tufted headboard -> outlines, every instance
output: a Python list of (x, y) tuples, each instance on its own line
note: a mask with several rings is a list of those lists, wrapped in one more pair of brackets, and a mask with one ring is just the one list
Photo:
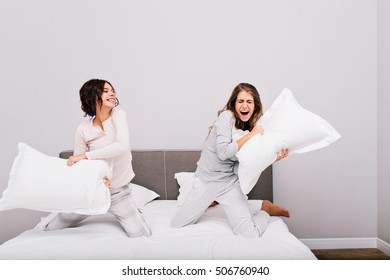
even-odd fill
[[(194, 172), (201, 152), (198, 150), (132, 150), (133, 161), (132, 162), (135, 175), (132, 182), (146, 187), (160, 194), (160, 199), (165, 199), (172, 200), (176, 199), (179, 193), (179, 186), (174, 176), (175, 173), (182, 172)], [(272, 165), (262, 172), (262, 174), (256, 185), (248, 195), (249, 199), (267, 199), (273, 202)], [(60, 153), (60, 158), (67, 158), (73, 154), (73, 150), (65, 150)]]

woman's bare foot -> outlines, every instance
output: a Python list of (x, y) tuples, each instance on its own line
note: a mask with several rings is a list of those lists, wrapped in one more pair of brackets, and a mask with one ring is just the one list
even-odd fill
[(271, 216), (279, 216), (290, 217), (289, 212), (284, 208), (275, 204), (274, 204), (267, 200), (264, 200), (262, 204), (261, 210), (262, 210), (266, 212)]

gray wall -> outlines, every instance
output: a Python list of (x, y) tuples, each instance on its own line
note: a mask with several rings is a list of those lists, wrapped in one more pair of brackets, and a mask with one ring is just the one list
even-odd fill
[(390, 242), (390, 221), (389, 217), (390, 209), (390, 174), (389, 170), (390, 162), (390, 149), (389, 145), (390, 141), (390, 120), (389, 116), (390, 98), (390, 51), (390, 2), (386, 0), (379, 0), (378, 3), (378, 237), (382, 240), (389, 244)]
[[(132, 146), (136, 149), (173, 148), (200, 149), (208, 128), (227, 99), (233, 87), (242, 80), (254, 84), (261, 93), (266, 109), (284, 87), (290, 88), (303, 106), (328, 120), (342, 135), (341, 139), (327, 148), (303, 155), (293, 156), (275, 165), (275, 201), (290, 209), (291, 219), (285, 219), (292, 232), (300, 238), (332, 238), (377, 237), (377, 184), (377, 25), (376, 2), (368, 0), (224, 1), (189, 1), (169, 0), (165, 1), (39, 0), (2, 0), (0, 12), (0, 73), (3, 96), (0, 127), (2, 133), (0, 149), (0, 191), (6, 188), (9, 171), (16, 153), (17, 142), (22, 141), (47, 154), (56, 156), (60, 150), (72, 148), (74, 130), (82, 118), (77, 93), (83, 82), (94, 77), (109, 79), (116, 88), (123, 108), (129, 113)], [(5, 240), (34, 225), (42, 213), (25, 210), (13, 210), (0, 213), (0, 242)], [(380, 228), (386, 228), (383, 216)]]

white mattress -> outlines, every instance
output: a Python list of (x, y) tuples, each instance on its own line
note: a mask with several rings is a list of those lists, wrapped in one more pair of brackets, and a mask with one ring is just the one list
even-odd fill
[[(86, 259), (94, 260), (99, 259), (125, 260), (160, 259), (178, 260), (199, 259), (265, 259), (270, 260), (303, 259), (316, 259), (312, 252), (291, 233), (282, 219), (274, 216), (263, 236), (259, 238), (246, 238), (234, 235), (220, 206), (209, 208), (196, 224), (180, 228), (173, 228), (169, 226), (170, 219), (177, 210), (176, 201), (168, 200), (156, 200), (146, 205), (142, 211), (152, 230), (152, 237), (128, 238), (119, 224), (113, 216), (109, 215), (91, 216), (77, 227), (54, 231), (41, 231), (39, 227), (25, 232), (0, 246), (0, 259), (71, 259), (75, 260)], [(250, 208), (254, 211), (259, 205), (259, 201), (249, 201)]]

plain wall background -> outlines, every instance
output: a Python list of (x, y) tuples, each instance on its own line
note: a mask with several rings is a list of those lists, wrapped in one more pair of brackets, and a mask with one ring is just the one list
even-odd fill
[(389, 115), (390, 95), (390, 51), (390, 1), (386, 0), (379, 0), (378, 3), (378, 237), (387, 243), (390, 243), (390, 221), (389, 217), (390, 209), (390, 186), (390, 174), (389, 169), (390, 149), (389, 145), (390, 141), (390, 119)]
[[(348, 0), (210, 1), (149, 0), (145, 1), (103, 0), (68, 1), (52, 0), (2, 0), (0, 12), (0, 74), (3, 97), (0, 127), (2, 132), (0, 150), (0, 192), (6, 188), (12, 162), (17, 153), (17, 142), (24, 142), (48, 155), (57, 156), (61, 150), (73, 148), (74, 130), (82, 118), (77, 90), (89, 78), (102, 78), (111, 81), (117, 91), (121, 106), (128, 112), (132, 145), (133, 149), (201, 149), (208, 128), (216, 117), (217, 110), (223, 107), (235, 85), (240, 82), (251, 82), (260, 92), (264, 107), (268, 108), (284, 87), (290, 88), (301, 105), (324, 118), (337, 129), (343, 137), (331, 146), (307, 154), (292, 156), (274, 165), (274, 201), (288, 208), (292, 217), (285, 220), (291, 230), (298, 238), (354, 238), (378, 236), (377, 169), (377, 97), (377, 2), (368, 0)], [(0, 243), (36, 224), (43, 213), (26, 210), (0, 211)], [(390, 227), (382, 211), (380, 223), (383, 229)], [(384, 123), (381, 131), (386, 131)]]

